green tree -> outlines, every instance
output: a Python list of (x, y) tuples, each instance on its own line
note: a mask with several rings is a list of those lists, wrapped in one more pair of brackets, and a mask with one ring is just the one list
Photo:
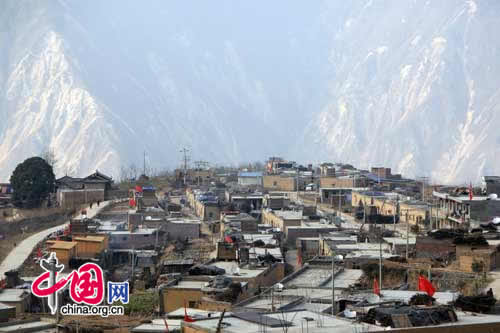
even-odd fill
[(13, 190), (13, 203), (18, 207), (32, 208), (39, 207), (44, 200), (54, 191), (55, 179), (52, 166), (47, 163), (42, 157), (31, 157), (18, 165), (11, 176), (10, 180)]

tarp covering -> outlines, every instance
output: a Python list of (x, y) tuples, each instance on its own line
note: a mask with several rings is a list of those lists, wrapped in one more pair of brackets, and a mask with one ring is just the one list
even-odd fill
[(192, 267), (189, 271), (189, 275), (208, 275), (212, 276), (217, 275), (223, 275), (226, 273), (224, 269), (215, 266), (207, 265), (199, 265)]
[(424, 308), (415, 306), (397, 306), (395, 307), (379, 307), (370, 309), (366, 316), (361, 320), (367, 323), (375, 324), (375, 321), (379, 322), (382, 326), (395, 328), (402, 326), (394, 324), (394, 317), (406, 316), (408, 319), (409, 327), (433, 326), (444, 323), (456, 322), (457, 318), (456, 314), (452, 308), (447, 306), (429, 307)]

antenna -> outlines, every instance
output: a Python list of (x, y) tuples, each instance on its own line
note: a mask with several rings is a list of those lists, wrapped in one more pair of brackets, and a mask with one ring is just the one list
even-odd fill
[(146, 151), (144, 151), (143, 154), (143, 175), (146, 176)]

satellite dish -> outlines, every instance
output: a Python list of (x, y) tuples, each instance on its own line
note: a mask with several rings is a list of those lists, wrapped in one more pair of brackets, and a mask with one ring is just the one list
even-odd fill
[(494, 217), (492, 221), (492, 223), (496, 225), (500, 224), (500, 217)]
[(498, 199), (498, 195), (494, 193), (493, 193), (489, 195), (488, 198), (488, 199), (492, 200), (496, 200)]
[(333, 258), (338, 261), (342, 261), (343, 260), (343, 256), (341, 255), (337, 255)]

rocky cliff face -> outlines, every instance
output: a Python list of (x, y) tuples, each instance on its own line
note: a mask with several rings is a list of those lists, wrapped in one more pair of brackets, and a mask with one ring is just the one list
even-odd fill
[[(303, 141), (306, 145), (315, 142), (321, 143), (323, 156), (332, 156), (366, 166), (375, 164), (388, 165), (405, 174), (430, 176), (443, 182), (477, 180), (485, 173), (499, 173), (500, 137), (497, 130), (500, 124), (500, 87), (498, 79), (500, 64), (497, 60), (500, 48), (500, 40), (494, 32), (500, 23), (500, 3), (493, 1), (394, 1), (388, 6), (386, 1), (364, 1), (345, 8), (343, 20), (335, 28), (328, 66), (333, 74), (327, 103), (308, 125)], [(339, 9), (331, 8), (332, 16)]]
[(142, 151), (147, 150), (150, 164), (156, 168), (176, 166), (180, 160), (179, 149), (184, 146), (192, 147), (193, 158), (226, 163), (265, 159), (269, 155), (285, 155), (298, 160), (340, 160), (360, 165), (383, 164), (409, 175), (432, 175), (446, 181), (475, 180), (484, 173), (500, 173), (498, 159), (500, 137), (496, 130), (500, 123), (498, 82), (500, 39), (495, 36), (500, 18), (500, 6), (494, 1), (361, 1), (315, 3), (296, 1), (256, 1), (246, 4), (227, 0), (193, 7), (187, 4), (150, 1), (139, 6), (131, 2), (26, 1), (9, 0), (0, 2), (0, 62), (0, 179), (6, 181), (17, 162), (51, 148), (58, 159), (57, 174), (83, 175), (97, 168), (119, 178), (120, 168), (141, 160)]

